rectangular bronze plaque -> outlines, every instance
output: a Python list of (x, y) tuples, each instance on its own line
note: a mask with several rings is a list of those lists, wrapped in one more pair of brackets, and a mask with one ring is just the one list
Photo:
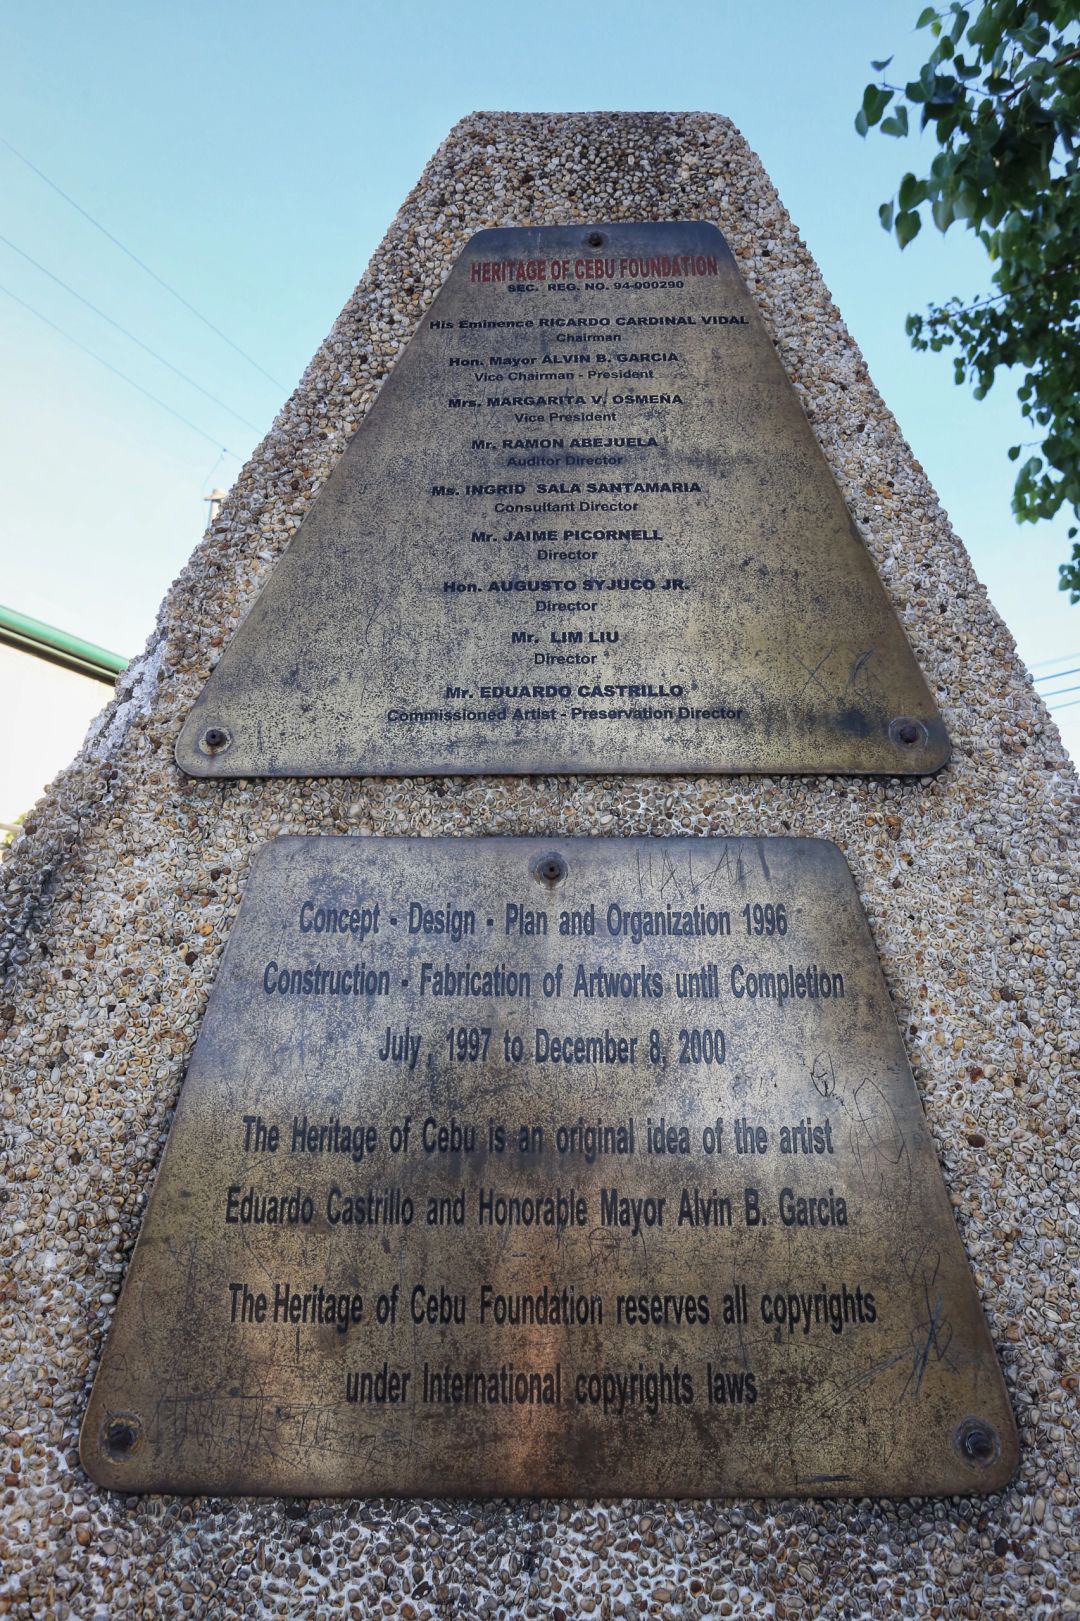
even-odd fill
[(290, 1494), (829, 1495), (968, 1493), (1001, 1488), (1017, 1465), (1017, 1440), (1008, 1401), (861, 907), (841, 852), (827, 842), (791, 839), (449, 840), (285, 837), (259, 854), (207, 1012), (83, 1426), (81, 1459), (94, 1480), (114, 1490)]
[(472, 239), (189, 715), (176, 749), (183, 770), (204, 777), (523, 772), (770, 772), (927, 773), (943, 765), (950, 748), (943, 722), (766, 329), (719, 230), (707, 223), (679, 222), (482, 231)]

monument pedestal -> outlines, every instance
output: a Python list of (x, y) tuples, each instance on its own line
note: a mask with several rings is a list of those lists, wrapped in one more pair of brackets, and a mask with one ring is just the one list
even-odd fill
[[(1076, 969), (1075, 773), (933, 492), (881, 400), (761, 166), (730, 123), (708, 115), (488, 115), (466, 119), (437, 153), (324, 346), (169, 595), (147, 652), (125, 676), (105, 722), (33, 815), (2, 869), (5, 1172), (3, 1433), (10, 1451), (0, 1545), (9, 1615), (304, 1613), (332, 1594), (345, 1613), (474, 1614), (636, 1614), (647, 1608), (740, 1614), (749, 1591), (789, 1615), (933, 1611), (957, 1615), (1067, 1613), (1068, 1566), (1077, 1556), (1070, 1477), (1077, 1436), (1067, 1357), (1080, 1329), (1075, 1273), (1077, 1164), (1069, 1060)], [(866, 1503), (456, 1502), (137, 1499), (99, 1490), (78, 1466), (77, 1431), (188, 1061), (254, 852), (278, 833), (420, 835), (786, 835), (834, 840), (855, 877), (1021, 1431), (1021, 1470), (999, 1497)], [(600, 219), (709, 220), (730, 244), (913, 648), (954, 743), (950, 765), (933, 780), (621, 777), (195, 781), (180, 774), (172, 749), (214, 663), (372, 402), (404, 334), (416, 327), (466, 239), (478, 228)]]

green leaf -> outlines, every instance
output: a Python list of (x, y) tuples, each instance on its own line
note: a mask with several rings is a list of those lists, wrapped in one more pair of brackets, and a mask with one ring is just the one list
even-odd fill
[(892, 202), (880, 205), (878, 212), (881, 225), (886, 231), (891, 233), (893, 227), (894, 213), (894, 204)]
[(932, 87), (928, 90), (927, 104), (936, 111), (952, 106), (961, 98), (963, 91), (956, 78), (952, 75), (934, 74)]
[(916, 29), (924, 28), (937, 18), (937, 11), (935, 6), (928, 6), (923, 9), (918, 18), (915, 25)]
[(868, 85), (864, 92), (862, 109), (870, 126), (876, 125), (880, 120), (887, 106), (893, 98), (894, 92), (875, 85)]
[(855, 116), (854, 125), (855, 129), (858, 134), (863, 137), (867, 135), (869, 126), (864, 112), (861, 108)]
[(1021, 446), (1015, 445), (1010, 447), (1007, 453), (1010, 460), (1015, 461), (1019, 458)]
[(968, 33), (970, 41), (981, 48), (987, 58), (992, 57), (995, 53), (1002, 37), (1003, 7), (984, 6), (969, 28)]
[(877, 72), (883, 72), (890, 64), (894, 57), (890, 56), (889, 58), (878, 60), (872, 60), (870, 66)]
[(907, 109), (901, 103), (889, 117), (883, 119), (880, 127), (883, 134), (895, 137), (903, 137), (909, 134)]
[(899, 207), (903, 211), (910, 211), (926, 200), (928, 193), (926, 183), (920, 180), (913, 174), (909, 172), (904, 175), (900, 183), (898, 198)]
[(945, 232), (954, 221), (955, 213), (952, 198), (948, 196), (942, 196), (932, 203), (932, 216), (935, 224), (940, 231)]
[(921, 227), (921, 218), (916, 212), (903, 211), (896, 215), (895, 230), (900, 245), (903, 249), (918, 233)]

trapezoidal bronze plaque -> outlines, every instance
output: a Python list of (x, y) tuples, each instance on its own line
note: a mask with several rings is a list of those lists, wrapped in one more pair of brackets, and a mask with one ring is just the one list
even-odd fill
[(331, 477), (208, 681), (177, 742), (180, 767), (198, 777), (461, 773), (758, 772), (930, 773), (946, 762), (950, 743), (936, 706), (779, 358), (720, 232), (710, 224), (683, 222), (483, 231), (472, 238)]
[(846, 863), (833, 844), (795, 839), (609, 840), (282, 838), (258, 855), (208, 1009), (82, 1429), (82, 1461), (98, 1484), (121, 1491), (292, 1494), (745, 1496), (970, 1493), (1001, 1488), (1018, 1462), (1011, 1411), (866, 924)]

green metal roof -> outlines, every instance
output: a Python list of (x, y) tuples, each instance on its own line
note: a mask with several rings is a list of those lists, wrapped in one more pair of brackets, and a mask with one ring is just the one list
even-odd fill
[(6, 607), (0, 605), (0, 642), (109, 685), (114, 684), (116, 676), (127, 668), (129, 660), (92, 643)]

